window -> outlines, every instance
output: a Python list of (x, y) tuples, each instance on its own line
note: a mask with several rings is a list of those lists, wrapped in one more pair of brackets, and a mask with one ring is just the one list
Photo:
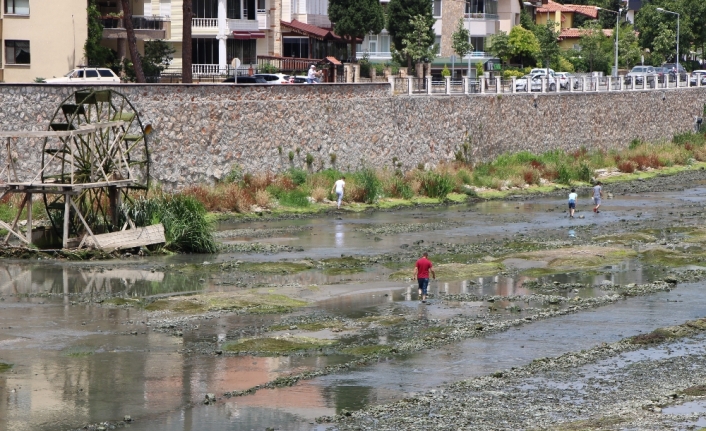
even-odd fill
[(257, 6), (258, 12), (262, 11), (263, 13), (266, 9), (266, 0), (257, 0)]
[(436, 54), (437, 53), (438, 54), (441, 48), (441, 40), (442, 36), (440, 35), (436, 35), (435, 38), (434, 44), (437, 50)]
[(5, 6), (4, 13), (7, 14), (25, 15), (29, 15), (29, 0), (5, 0)]
[(29, 41), (21, 41), (5, 40), (5, 64), (30, 64), (30, 45)]
[(368, 50), (370, 52), (377, 52), (377, 42), (378, 36), (376, 35), (369, 35), (369, 39)]
[(96, 78), (98, 77), (98, 73), (97, 70), (92, 69), (88, 69), (87, 71), (86, 69), (86, 77), (89, 78)]
[(378, 37), (379, 42), (378, 47), (379, 52), (389, 53), (390, 51), (390, 38), (389, 34), (382, 34), (378, 35)]
[(309, 38), (305, 37), (283, 37), (283, 57), (309, 58), (308, 57)]
[(227, 0), (227, 19), (241, 19), (241, 0)]
[(433, 16), (436, 17), (441, 17), (441, 0), (432, 0), (433, 8)]
[(110, 71), (112, 70), (104, 69), (98, 69), (98, 71), (101, 77), (106, 77), (113, 78), (114, 76), (114, 74)]

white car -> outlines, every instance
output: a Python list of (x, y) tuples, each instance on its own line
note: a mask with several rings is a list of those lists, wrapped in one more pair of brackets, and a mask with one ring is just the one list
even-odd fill
[[(542, 82), (545, 78), (545, 75), (541, 74), (535, 74), (533, 75), (526, 75), (523, 77), (516, 80), (515, 84), (516, 88), (516, 92), (528, 92), (527, 86), (529, 80), (531, 87), (531, 91), (542, 91)], [(546, 91), (552, 92), (556, 91), (556, 81), (552, 72), (547, 78), (546, 76)]]
[[(570, 78), (573, 78), (574, 76), (568, 72), (555, 72), (555, 77), (558, 81), (561, 89), (568, 89)], [(576, 87), (575, 83), (573, 87)]]
[(284, 74), (278, 73), (259, 73), (252, 75), (255, 77), (260, 77), (266, 80), (268, 84), (280, 84), (288, 82), (289, 76)]
[(78, 67), (62, 77), (46, 79), (45, 83), (88, 83), (92, 82), (97, 83), (120, 83), (120, 78), (111, 69), (107, 68), (83, 67)]
[(706, 70), (694, 70), (691, 75), (690, 80), (690, 86), (696, 86), (697, 84), (697, 78), (701, 81), (700, 85), (702, 86), (706, 86)]
[(547, 70), (549, 74), (553, 76), (555, 75), (555, 71), (553, 69), (541, 68), (535, 68), (531, 70), (529, 74), (532, 75), (547, 75)]

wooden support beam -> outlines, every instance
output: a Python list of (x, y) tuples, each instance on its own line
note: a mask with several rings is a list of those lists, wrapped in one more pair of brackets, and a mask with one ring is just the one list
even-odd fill
[(70, 211), (71, 200), (71, 196), (65, 195), (64, 215), (63, 228), (62, 248), (66, 249), (68, 247), (69, 233)]
[(33, 223), (32, 204), (32, 194), (28, 193), (26, 196), (28, 197), (27, 214), (27, 224), (26, 226), (27, 230), (26, 234), (27, 238), (27, 243), (30, 244), (32, 243), (32, 227)]
[(92, 231), (85, 220), (81, 213), (79, 209), (71, 199), (69, 197), (69, 202), (70, 202), (79, 218), (86, 229), (88, 233), (93, 240), (93, 244), (97, 247), (102, 249), (101, 245), (100, 244), (96, 239)]
[(19, 208), (16, 216), (10, 228), (9, 227), (9, 231), (4, 240), (4, 244), (7, 244), (9, 240), (11, 234), (16, 233), (14, 232), (20, 217), (23, 209), (27, 201), (27, 195), (25, 195), (21, 204)]

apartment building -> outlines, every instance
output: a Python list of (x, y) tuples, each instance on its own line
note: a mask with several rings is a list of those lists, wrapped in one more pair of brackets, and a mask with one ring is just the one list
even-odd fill
[[(450, 65), (450, 58), (454, 53), (452, 47), (452, 36), (458, 25), (459, 19), (463, 19), (464, 26), (469, 30), (474, 51), (470, 56), (475, 64), (477, 61), (485, 62), (493, 57), (486, 51), (488, 37), (497, 33), (501, 30), (508, 32), (516, 25), (520, 24), (520, 15), (523, 4), (521, 0), (430, 0), (433, 15), (436, 20), (434, 25), (435, 43), (439, 45), (440, 49), (439, 55), (433, 63), (437, 66)], [(363, 42), (358, 48), (359, 54), (365, 53), (374, 61), (389, 61), (391, 57), (390, 48), (391, 44), (389, 34), (384, 29), (380, 34), (367, 36)], [(390, 0), (380, 0), (383, 5), (387, 4)], [(462, 60), (467, 61), (469, 56)]]
[(0, 36), (2, 40), (2, 62), (0, 66), (0, 81), (11, 83), (20, 82), (32, 82), (37, 78), (49, 78), (63, 75), (84, 62), (83, 48), (87, 37), (87, 21), (86, 0), (43, 1), (39, 0), (2, 0), (2, 8), (0, 18)]

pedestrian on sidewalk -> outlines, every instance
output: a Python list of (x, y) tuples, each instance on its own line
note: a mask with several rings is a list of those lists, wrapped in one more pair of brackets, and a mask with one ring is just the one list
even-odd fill
[(568, 198), (569, 215), (573, 220), (576, 206), (577, 197), (577, 193), (576, 193), (574, 188), (572, 188), (570, 194), (569, 192)]
[(345, 184), (345, 176), (341, 176), (341, 178), (335, 182), (335, 183), (332, 189), (332, 193), (336, 192), (337, 196), (337, 208), (340, 209), (344, 192)]
[(594, 206), (593, 211), (596, 213), (600, 213), (599, 208), (601, 204), (601, 201), (603, 197), (602, 183), (598, 180), (593, 188), (593, 198)]
[(415, 266), (414, 275), (418, 282), (419, 290), (419, 298), (422, 303), (426, 303), (428, 295), (429, 275), (431, 273), (433, 279), (435, 279), (435, 272), (432, 268), (433, 264), (428, 258), (428, 253), (424, 252), (422, 257), (416, 262)]

